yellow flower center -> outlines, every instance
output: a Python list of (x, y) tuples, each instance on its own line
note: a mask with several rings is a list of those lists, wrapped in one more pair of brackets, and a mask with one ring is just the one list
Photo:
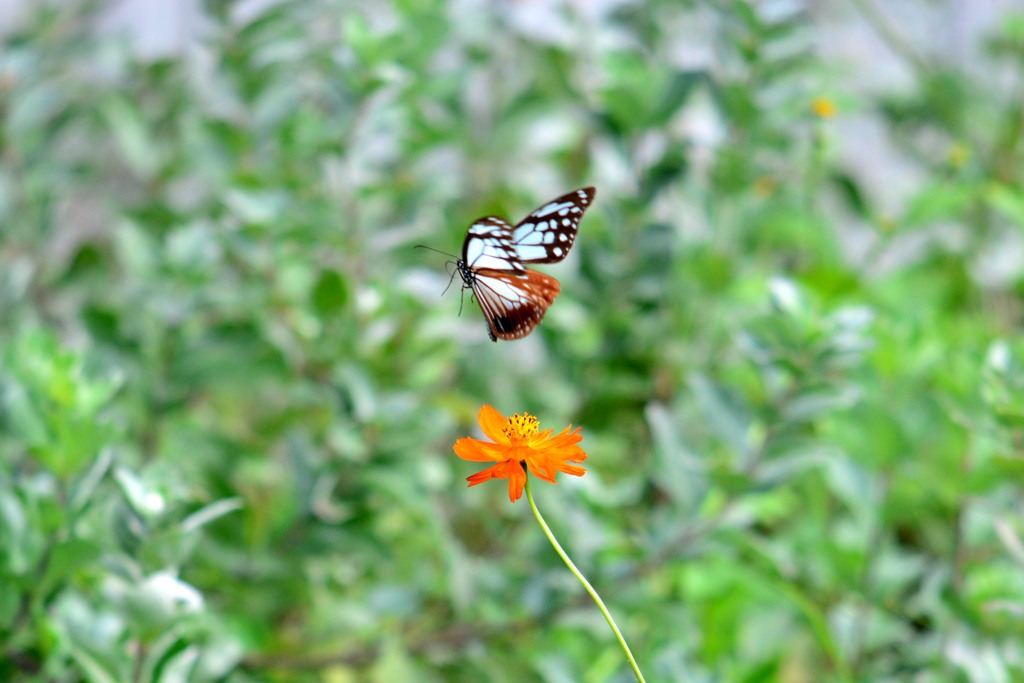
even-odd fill
[(812, 101), (811, 106), (812, 111), (819, 117), (825, 119), (834, 117), (837, 112), (837, 105), (831, 100), (824, 97), (819, 97)]
[(516, 413), (508, 419), (507, 423), (503, 430), (503, 434), (514, 444), (526, 441), (538, 433), (538, 419), (528, 413), (521, 414)]

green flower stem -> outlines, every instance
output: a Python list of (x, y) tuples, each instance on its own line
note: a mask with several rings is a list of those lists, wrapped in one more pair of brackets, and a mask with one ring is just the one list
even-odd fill
[(595, 602), (607, 621), (624, 651), (637, 679), (641, 683), (645, 683), (645, 680), (628, 645), (600, 596), (578, 569), (563, 549), (544, 520), (535, 503), (531, 490), (529, 476), (526, 477), (525, 491), (528, 501), (535, 516), (544, 533), (558, 554), (570, 570), (580, 582)]

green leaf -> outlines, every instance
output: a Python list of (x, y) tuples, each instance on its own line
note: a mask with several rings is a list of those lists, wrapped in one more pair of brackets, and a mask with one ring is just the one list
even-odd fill
[(1024, 194), (1019, 187), (1012, 187), (998, 184), (990, 187), (987, 193), (987, 199), (994, 208), (1019, 227), (1024, 229)]
[(107, 97), (100, 106), (100, 110), (127, 165), (144, 180), (154, 179), (163, 162), (161, 150), (150, 129), (150, 124), (146, 121), (142, 112), (136, 104), (124, 98), (116, 97)]
[(347, 304), (348, 298), (348, 289), (345, 281), (337, 271), (331, 270), (325, 270), (320, 273), (312, 292), (312, 299), (314, 307), (319, 315), (326, 316), (339, 314)]
[(927, 187), (915, 194), (909, 201), (902, 219), (904, 225), (910, 227), (925, 227), (941, 221), (960, 220), (972, 204), (977, 201), (975, 189), (969, 185), (956, 185), (943, 183)]

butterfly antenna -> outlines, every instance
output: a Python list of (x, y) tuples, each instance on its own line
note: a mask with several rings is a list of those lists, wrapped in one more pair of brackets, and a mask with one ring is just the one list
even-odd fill
[(414, 245), (414, 248), (424, 248), (436, 252), (454, 259), (459, 258), (454, 255), (444, 251), (438, 250), (432, 247), (424, 245)]

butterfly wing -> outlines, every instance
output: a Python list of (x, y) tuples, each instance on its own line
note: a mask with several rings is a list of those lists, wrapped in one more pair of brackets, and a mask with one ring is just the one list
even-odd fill
[(487, 322), (491, 339), (515, 340), (527, 336), (541, 321), (546, 311), (560, 291), (560, 285), (556, 279), (533, 270), (523, 269), (523, 273), (514, 273), (507, 270), (484, 269), (475, 271), (471, 286)]
[(477, 220), (470, 226), (464, 242), (462, 259), (466, 266), (473, 270), (487, 269), (509, 271), (519, 274), (527, 271), (517, 254), (517, 248), (512, 239), (512, 226), (505, 220), (491, 215)]
[(581, 218), (595, 197), (595, 187), (586, 187), (565, 194), (538, 208), (511, 229), (511, 241), (515, 248), (515, 253), (521, 263), (555, 263), (564, 259), (574, 243)]

